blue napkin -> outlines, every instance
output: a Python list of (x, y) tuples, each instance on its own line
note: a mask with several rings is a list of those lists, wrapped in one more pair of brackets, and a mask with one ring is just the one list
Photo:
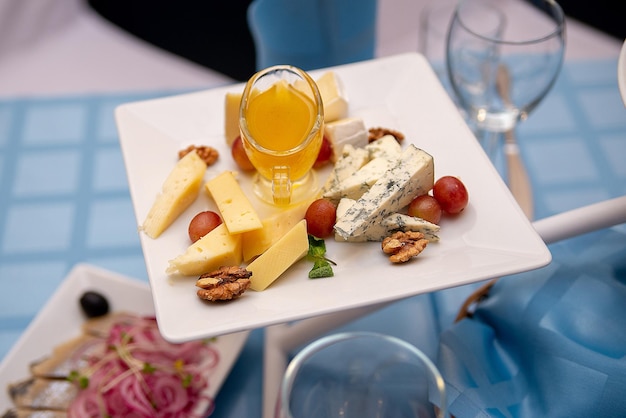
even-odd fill
[(305, 70), (309, 70), (360, 61), (373, 58), (375, 49), (377, 0), (255, 0), (250, 4), (247, 15), (248, 23), (256, 48), (256, 65), (258, 70), (277, 64), (290, 64)]
[(485, 299), (478, 304), (472, 317), (461, 320), (442, 333), (437, 362), (447, 384), (449, 412), (457, 418), (474, 417), (609, 417), (626, 416), (626, 230), (615, 228), (580, 237), (550, 247), (556, 262), (541, 270), (503, 278), (496, 282)]

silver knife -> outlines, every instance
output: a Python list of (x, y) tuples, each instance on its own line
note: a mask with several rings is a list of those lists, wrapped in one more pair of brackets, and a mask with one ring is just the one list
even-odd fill
[[(504, 132), (505, 143), (504, 146), (504, 152), (507, 162), (507, 172), (509, 189), (523, 211), (529, 219), (533, 219), (534, 206), (532, 190), (528, 174), (520, 155), (519, 148), (516, 140), (514, 128)], [(505, 104), (513, 106), (510, 95), (510, 76), (507, 68), (504, 64), (500, 64), (497, 71), (496, 82), (497, 90)]]

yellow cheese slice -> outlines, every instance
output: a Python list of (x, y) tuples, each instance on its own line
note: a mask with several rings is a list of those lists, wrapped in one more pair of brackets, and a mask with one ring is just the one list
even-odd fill
[(150, 238), (156, 238), (173, 223), (176, 218), (196, 199), (199, 193), (205, 171), (207, 167), (204, 161), (194, 151), (189, 153), (179, 160), (168, 176), (163, 184), (161, 193), (158, 195), (140, 229), (144, 231)]
[(340, 81), (336, 73), (332, 71), (327, 71), (319, 77), (316, 81), (324, 106), (324, 122), (330, 122), (344, 118), (346, 118), (348, 114), (348, 101), (345, 95)]
[(282, 211), (262, 220), (263, 228), (247, 232), (242, 234), (243, 248), (243, 258), (244, 262), (248, 262), (265, 251), (283, 236), (295, 225), (303, 219), (308, 208), (314, 198), (312, 198), (305, 201), (286, 208)]
[(231, 234), (237, 234), (253, 230), (262, 228), (262, 223), (258, 215), (248, 199), (240, 188), (239, 184), (231, 171), (226, 171), (206, 182), (205, 186), (209, 194), (214, 200), (222, 216), (224, 223)]
[(308, 250), (308, 238), (305, 220), (301, 220), (273, 245), (246, 267), (248, 271), (253, 272), (250, 278), (251, 284), (250, 288), (258, 292), (264, 290), (292, 265), (307, 254)]
[(200, 275), (214, 270), (222, 266), (237, 266), (241, 264), (242, 260), (242, 244), (241, 235), (231, 235), (223, 223), (188, 247), (186, 251), (182, 254), (170, 261), (166, 273), (172, 275), (176, 274), (187, 275)]
[(234, 93), (236, 92), (227, 92), (225, 96), (225, 117), (224, 124), (226, 144), (231, 147), (236, 138), (240, 135), (239, 126), (239, 110), (242, 97), (242, 92)]

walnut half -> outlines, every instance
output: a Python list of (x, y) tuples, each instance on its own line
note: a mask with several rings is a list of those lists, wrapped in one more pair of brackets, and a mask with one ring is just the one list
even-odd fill
[(250, 282), (249, 278), (253, 273), (244, 268), (236, 266), (223, 266), (216, 270), (202, 275), (196, 281), (196, 286), (200, 288), (197, 292), (198, 297), (205, 300), (212, 301), (221, 301), (235, 299), (242, 295), (250, 286)]
[(215, 148), (208, 146), (201, 146), (191, 145), (186, 148), (179, 151), (178, 154), (179, 159), (183, 157), (190, 152), (195, 150), (199, 157), (204, 161), (207, 166), (210, 166), (216, 162), (219, 157), (219, 153)]
[(372, 142), (376, 140), (381, 138), (386, 135), (390, 135), (394, 136), (396, 140), (400, 143), (404, 140), (404, 134), (398, 131), (386, 128), (380, 127), (373, 127), (368, 130), (368, 142)]
[(384, 253), (390, 255), (389, 260), (394, 263), (403, 263), (408, 261), (422, 252), (429, 242), (421, 232), (409, 231), (399, 231), (383, 239), (381, 246)]

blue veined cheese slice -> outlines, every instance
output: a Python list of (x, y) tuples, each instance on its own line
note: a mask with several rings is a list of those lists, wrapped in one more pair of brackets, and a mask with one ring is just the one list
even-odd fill
[(399, 157), (402, 153), (402, 148), (400, 144), (393, 135), (386, 135), (372, 142), (365, 146), (365, 148), (368, 152), (370, 160), (371, 159), (383, 157), (386, 158), (395, 158)]
[[(344, 238), (335, 231), (335, 240), (339, 241), (356, 242), (376, 241), (380, 241), (379, 237), (383, 236), (383, 239), (387, 231), (387, 227), (380, 223), (375, 223), (368, 228), (366, 232), (360, 235)], [(344, 216), (347, 211), (356, 201), (348, 198), (342, 198), (337, 205), (336, 212), (337, 220)]]
[(395, 166), (393, 167), (382, 177), (338, 219), (335, 225), (335, 232), (345, 240), (362, 235), (375, 224), (381, 222), (386, 216), (399, 211), (410, 203), (415, 196), (427, 193), (434, 185), (434, 164), (432, 156), (424, 151), (410, 144), (405, 150)]
[(364, 193), (387, 171), (394, 165), (402, 153), (401, 146), (393, 136), (386, 135), (368, 144), (362, 148), (357, 148), (350, 144), (345, 145), (341, 158), (335, 163), (335, 168), (331, 174), (322, 191), (324, 197), (338, 203), (340, 198), (345, 197), (357, 199)]
[[(381, 224), (387, 231), (386, 237), (395, 231), (401, 230), (405, 232), (407, 231), (420, 232), (424, 235), (426, 239), (432, 242), (436, 242), (440, 240), (437, 234), (440, 229), (439, 225), (434, 224), (418, 217), (414, 217), (406, 214), (398, 213), (394, 213), (384, 218)], [(380, 240), (384, 238), (383, 236)]]
[(359, 169), (369, 161), (368, 152), (363, 148), (356, 148), (349, 144), (345, 145), (341, 155), (334, 165), (334, 167), (322, 189), (322, 194), (326, 193), (338, 187), (340, 183)]
[[(418, 217), (414, 217), (401, 213), (392, 213), (383, 219), (382, 222), (371, 225), (363, 234), (345, 239), (336, 233), (334, 238), (338, 241), (358, 242), (373, 241), (382, 241), (385, 237), (389, 236), (396, 231), (409, 231), (420, 232), (424, 234), (425, 238), (432, 242), (436, 242), (440, 240), (437, 234), (440, 229), (438, 225), (429, 222)], [(346, 212), (355, 202), (353, 199), (344, 198), (339, 201), (336, 211), (337, 217), (342, 217)]]
[(342, 198), (358, 199), (390, 169), (397, 163), (398, 157), (380, 157), (372, 159), (351, 175), (342, 181), (334, 188), (324, 193), (322, 196), (333, 201), (337, 201)]

